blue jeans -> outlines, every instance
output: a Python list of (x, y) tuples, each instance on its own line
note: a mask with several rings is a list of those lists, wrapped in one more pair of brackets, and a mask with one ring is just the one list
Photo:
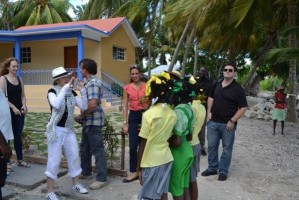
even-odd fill
[(138, 155), (139, 143), (140, 145), (139, 131), (142, 118), (142, 112), (140, 111), (130, 111), (129, 115), (129, 119), (128, 121), (129, 125), (128, 129), (129, 135), (129, 153), (130, 159), (129, 157), (130, 168), (130, 172), (136, 172), (137, 167)]
[(107, 163), (106, 158), (103, 141), (102, 128), (101, 126), (96, 126), (90, 125), (92, 126), (83, 126), (82, 133), (81, 143), (80, 148), (81, 162), (82, 174), (88, 176), (86, 175), (91, 175), (92, 171), (92, 154), (95, 158), (95, 162), (97, 169), (96, 181), (106, 182), (107, 180)]
[[(211, 121), (210, 120), (207, 124), (207, 129), (208, 151), (208, 170), (211, 171), (218, 171), (219, 169), (219, 173), (226, 175), (228, 174), (228, 170), (230, 166), (232, 155), (233, 146), (235, 137), (236, 124), (234, 127), (233, 131), (229, 132), (226, 128), (227, 123), (218, 123)], [(219, 161), (218, 153), (219, 143), (220, 145), (220, 140), (222, 140), (222, 144), (223, 150)]]
[(25, 117), (24, 115), (16, 115), (12, 112), (11, 111), (11, 116), (12, 126), (14, 138), (14, 148), (17, 156), (17, 160), (23, 160), (23, 153), (22, 134), (24, 125)]

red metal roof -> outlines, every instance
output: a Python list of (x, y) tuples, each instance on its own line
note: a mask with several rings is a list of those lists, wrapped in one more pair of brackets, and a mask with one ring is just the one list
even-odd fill
[(87, 25), (101, 31), (106, 32), (110, 32), (122, 22), (125, 18), (126, 17), (118, 17), (116, 18), (100, 19), (92, 20), (80, 21), (70, 22), (51, 24), (40, 25), (28, 26), (24, 26), (17, 29), (18, 30), (29, 30), (38, 29), (49, 28), (64, 27), (78, 25)]

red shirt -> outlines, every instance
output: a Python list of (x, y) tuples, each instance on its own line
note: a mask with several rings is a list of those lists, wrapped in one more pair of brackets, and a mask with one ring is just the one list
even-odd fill
[(143, 102), (144, 100), (143, 98), (145, 95), (146, 84), (143, 82), (142, 82), (139, 90), (136, 90), (131, 83), (124, 86), (124, 90), (128, 95), (128, 103), (129, 101), (128, 109), (133, 111), (137, 111), (146, 109), (148, 104), (147, 102)]
[(285, 99), (286, 94), (285, 93), (277, 92), (276, 91), (275, 96), (277, 100), (274, 107), (277, 109), (284, 109), (286, 108)]

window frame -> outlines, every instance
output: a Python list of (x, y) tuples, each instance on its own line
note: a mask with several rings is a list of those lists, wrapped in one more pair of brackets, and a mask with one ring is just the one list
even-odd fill
[(121, 47), (117, 46), (113, 46), (112, 51), (112, 55), (114, 60), (123, 61), (125, 61), (126, 56), (125, 54), (126, 48)]

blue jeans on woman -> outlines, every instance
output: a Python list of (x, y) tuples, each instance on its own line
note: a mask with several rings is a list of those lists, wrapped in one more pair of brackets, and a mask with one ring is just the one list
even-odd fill
[(136, 172), (137, 168), (138, 154), (138, 150), (140, 141), (139, 134), (142, 117), (142, 111), (130, 111), (129, 114), (128, 122), (129, 128), (128, 126), (129, 138), (129, 153), (130, 159), (129, 157), (130, 168), (130, 172)]
[(25, 117), (22, 113), (22, 115), (15, 115), (11, 110), (11, 119), (13, 132), (14, 138), (14, 148), (17, 156), (17, 160), (23, 160), (23, 151), (22, 134), (24, 125)]
[(91, 125), (89, 126), (83, 126), (82, 133), (81, 144), (80, 146), (81, 164), (82, 171), (81, 174), (87, 176), (91, 175), (92, 171), (92, 154), (95, 158), (95, 163), (97, 170), (96, 180), (102, 182), (106, 182), (107, 180), (107, 164), (104, 146), (103, 139), (102, 130), (102, 126), (97, 126)]
[[(222, 174), (227, 175), (228, 173), (228, 169), (229, 169), (232, 157), (232, 153), (235, 136), (235, 132), (237, 127), (235, 124), (233, 131), (229, 132), (226, 128), (227, 124), (225, 123), (218, 123), (213, 121), (209, 121), (207, 124), (207, 129), (208, 151), (208, 170), (210, 171), (217, 172), (219, 169), (219, 173)], [(220, 142), (220, 140), (222, 140), (222, 145), (223, 149), (219, 162), (218, 154), (218, 150)]]

